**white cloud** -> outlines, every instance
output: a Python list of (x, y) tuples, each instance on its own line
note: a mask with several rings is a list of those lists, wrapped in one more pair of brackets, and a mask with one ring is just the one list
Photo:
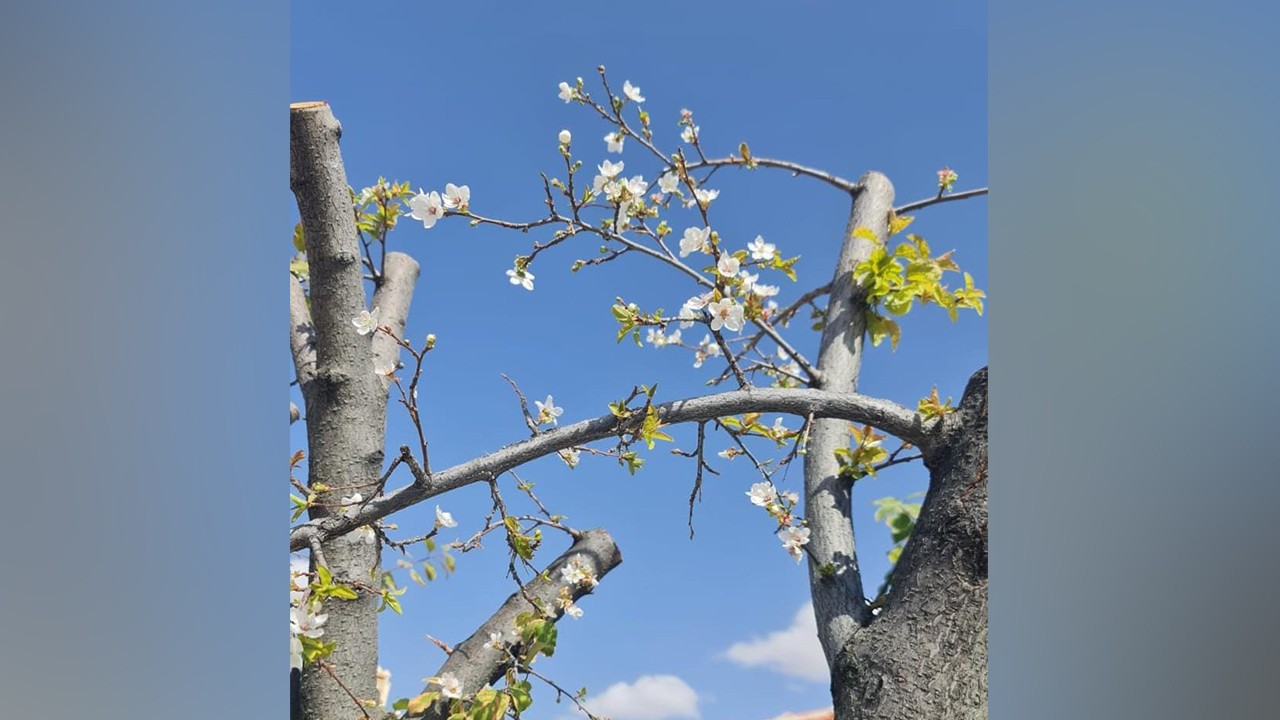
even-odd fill
[(614, 720), (662, 720), (668, 718), (699, 718), (698, 697), (695, 691), (681, 679), (672, 675), (644, 675), (629, 684), (624, 682), (614, 683), (598, 695), (590, 695), (584, 704), (593, 714), (608, 716)]
[(796, 613), (790, 626), (785, 629), (773, 632), (764, 637), (736, 643), (724, 651), (724, 657), (737, 664), (747, 667), (765, 667), (786, 675), (814, 681), (829, 680), (830, 676), (820, 644), (817, 638), (817, 627), (811, 604), (807, 604)]

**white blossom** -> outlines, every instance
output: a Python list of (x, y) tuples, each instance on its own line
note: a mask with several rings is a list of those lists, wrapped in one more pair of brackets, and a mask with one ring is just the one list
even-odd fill
[(727, 460), (732, 460), (740, 452), (735, 448), (728, 448), (716, 454), (720, 457)]
[(707, 306), (711, 296), (709, 292), (708, 294), (699, 296), (694, 296), (685, 302), (676, 318), (682, 320), (679, 327), (687, 329), (693, 325), (693, 320), (697, 319), (701, 317), (701, 310)]
[(559, 416), (563, 414), (563, 409), (554, 405), (552, 395), (548, 395), (545, 402), (534, 401), (539, 411), (537, 419), (538, 424), (556, 424)]
[(686, 126), (681, 135), (681, 139), (686, 143), (692, 144), (697, 136), (698, 138), (699, 126)]
[(604, 140), (607, 144), (607, 151), (615, 153), (623, 153), (623, 144), (625, 140), (625, 136), (621, 131), (610, 133), (605, 135)]
[(436, 679), (436, 684), (439, 684), (441, 696), (445, 698), (458, 699), (462, 697), (462, 686), (460, 681), (451, 673), (444, 673)]
[(443, 204), (445, 208), (452, 210), (457, 210), (465, 207), (469, 204), (470, 192), (469, 186), (456, 186), (451, 183), (447, 183), (445, 187), (445, 194), (443, 198)]
[(560, 144), (568, 146), (571, 142), (572, 136), (570, 132), (566, 129), (559, 131), (558, 138)]
[(788, 501), (790, 504), (794, 505), (799, 502), (799, 497), (797, 493), (793, 491), (786, 491), (779, 493), (779, 498)]
[(358, 334), (362, 336), (376, 331), (379, 324), (379, 308), (375, 306), (372, 311), (362, 310), (358, 316), (352, 319), (352, 323), (355, 327)]
[(752, 485), (750, 490), (747, 494), (754, 505), (762, 507), (766, 507), (777, 499), (777, 492), (775, 487), (770, 482), (759, 482)]
[(363, 496), (358, 491), (349, 496), (342, 497), (340, 501), (341, 505), (352, 505), (357, 504), (363, 501)]
[(713, 341), (708, 333), (703, 339), (695, 350), (695, 359), (694, 368), (700, 368), (704, 361), (711, 357), (717, 357), (721, 355), (721, 351), (719, 345)]
[(292, 606), (290, 612), (290, 654), (291, 668), (302, 668), (302, 645), (300, 637), (320, 638), (323, 634), (323, 626), (327, 619), (327, 614), (317, 614), (305, 597), (296, 606)]
[(680, 256), (685, 257), (694, 252), (710, 252), (710, 246), (709, 240), (711, 231), (709, 227), (700, 229), (694, 227), (690, 227), (685, 230), (679, 244), (680, 248)]
[(593, 575), (589, 567), (586, 566), (580, 556), (574, 556), (560, 571), (562, 580), (572, 585), (583, 585), (594, 587), (598, 585), (598, 581)]
[(559, 82), (559, 92), (558, 97), (566, 103), (568, 103), (576, 97), (576, 89), (568, 84), (567, 82)]
[(634, 86), (628, 81), (624, 81), (623, 90), (625, 96), (632, 101), (637, 103), (641, 103), (645, 101), (644, 97), (640, 95), (640, 87)]
[(423, 223), (424, 229), (431, 229), (444, 214), (445, 208), (438, 192), (425, 193), (420, 189), (418, 194), (411, 198), (408, 202), (411, 211), (409, 216)]
[(579, 607), (571, 602), (564, 606), (565, 614), (577, 619), (583, 616), (583, 610)]
[(754, 284), (751, 290), (757, 295), (761, 297), (770, 297), (776, 295), (780, 292), (780, 287), (766, 284)]
[(727, 253), (723, 253), (717, 263), (716, 270), (723, 278), (731, 278), (737, 275), (740, 265), (739, 259)]
[(449, 512), (443, 511), (437, 504), (436, 509), (436, 527), (453, 528), (457, 526), (457, 523)]
[(563, 450), (558, 451), (558, 455), (569, 467), (571, 469), (575, 468), (580, 459), (580, 451), (575, 448), (568, 448)]
[(502, 633), (493, 632), (489, 634), (489, 642), (485, 644), (485, 647), (500, 651), (505, 651), (506, 645)]
[(806, 545), (809, 541), (810, 530), (806, 527), (788, 527), (778, 533), (778, 537), (782, 542), (783, 548), (794, 557), (799, 562), (803, 555), (802, 546)]
[(642, 176), (637, 175), (628, 180), (626, 184), (627, 191), (634, 197), (642, 199), (644, 193), (647, 188), (647, 184)]
[(376, 534), (372, 527), (368, 525), (364, 525), (357, 528), (344, 536), (345, 541), (351, 545), (359, 545), (361, 544), (372, 545), (376, 543)]
[(520, 286), (529, 291), (533, 291), (533, 282), (535, 278), (534, 274), (527, 270), (510, 269), (505, 272), (511, 284)]
[(709, 190), (698, 188), (694, 192), (697, 203), (704, 206), (709, 205), (711, 201), (715, 200), (719, 194), (719, 190)]
[(768, 261), (773, 259), (776, 253), (776, 245), (765, 242), (762, 236), (758, 235), (752, 242), (748, 244), (748, 249), (751, 253), (752, 259), (762, 261)]
[(744, 320), (744, 309), (731, 298), (726, 297), (717, 302), (710, 303), (707, 308), (711, 315), (711, 329), (716, 332), (723, 328), (733, 332), (742, 331)]
[(674, 193), (678, 190), (679, 178), (675, 173), (669, 172), (664, 174), (659, 178), (658, 183), (660, 190), (664, 193)]
[(621, 161), (613, 163), (606, 159), (598, 167), (599, 172), (607, 179), (611, 180), (616, 178), (624, 169), (625, 163)]

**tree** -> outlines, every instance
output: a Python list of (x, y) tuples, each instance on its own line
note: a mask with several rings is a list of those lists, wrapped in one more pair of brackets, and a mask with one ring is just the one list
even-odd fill
[[(524, 516), (510, 510), (497, 478), (537, 458), (558, 454), (571, 468), (584, 451), (610, 456), (634, 474), (672, 425), (696, 425), (691, 513), (705, 470), (706, 432), (723, 432), (762, 474), (750, 497), (775, 520), (784, 549), (807, 562), (819, 636), (829, 666), (836, 718), (986, 717), (987, 371), (977, 370), (956, 407), (932, 393), (914, 409), (857, 393), (864, 339), (896, 346), (902, 333), (894, 318), (931, 303), (955, 317), (961, 309), (982, 310), (983, 295), (966, 273), (957, 289), (943, 283), (946, 272), (961, 272), (950, 253), (935, 256), (923, 238), (904, 233), (914, 210), (987, 192), (949, 192), (957, 176), (944, 167), (937, 196), (894, 208), (894, 187), (884, 175), (871, 171), (855, 182), (792, 162), (754, 156), (746, 143), (724, 159), (705, 156), (691, 112), (681, 116), (685, 148), (668, 155), (656, 147), (640, 91), (628, 83), (615, 95), (600, 67), (604, 99), (597, 102), (582, 82), (561, 84), (561, 98), (592, 110), (611, 127), (609, 145), (637, 144), (656, 161), (662, 176), (654, 182), (622, 177), (622, 163), (604, 162), (588, 186), (566, 131), (559, 140), (565, 177), (542, 176), (547, 215), (529, 222), (490, 218), (471, 212), (469, 187), (446, 186), (444, 196), (382, 181), (358, 193), (349, 187), (339, 150), (340, 125), (325, 103), (298, 103), (291, 107), (291, 181), (301, 219), (294, 238), (299, 254), (291, 268), (291, 345), (307, 426), (307, 483), (294, 480), (295, 517), (289, 549), (310, 551), (309, 572), (294, 580), (293, 637), (303, 666), (297, 676), (295, 717), (332, 719), (376, 715), (377, 613), (399, 609), (399, 589), (381, 569), (381, 549), (425, 543), (454, 520), (438, 509), (435, 527), (422, 538), (392, 539), (382, 521), (400, 510), (472, 483), (488, 483), (495, 512), (478, 535), (505, 535), (516, 590), (475, 633), (453, 648), (425, 692), (398, 703), (410, 716), (488, 718), (517, 715), (531, 704), (532, 679), (580, 701), (531, 666), (536, 656), (555, 652), (557, 622), (622, 561), (620, 551), (606, 531), (569, 528), (520, 481), (536, 512)], [(638, 255), (664, 263), (703, 288), (673, 316), (618, 299), (611, 309), (623, 341), (681, 344), (679, 330), (706, 326), (698, 357), (721, 357), (727, 366), (715, 383), (734, 382), (738, 389), (664, 402), (654, 386), (637, 385), (599, 417), (559, 427), (553, 397), (530, 405), (514, 383), (531, 437), (446, 469), (432, 469), (416, 389), (434, 337), (417, 346), (403, 336), (419, 266), (409, 255), (387, 250), (388, 234), (404, 214), (429, 228), (446, 218), (550, 234), (506, 272), (513, 284), (533, 288), (532, 264), (540, 254), (583, 235), (603, 242), (599, 256), (575, 263), (575, 270)], [(705, 184), (710, 174), (729, 167), (784, 169), (848, 192), (853, 205), (832, 279), (784, 309), (768, 299), (777, 291), (759, 280), (761, 271), (794, 276), (793, 263), (760, 238), (743, 248), (719, 237), (708, 214), (717, 194)], [(881, 509), (904, 545), (891, 575), (869, 601), (858, 562), (849, 497), (852, 483), (887, 466), (919, 458), (931, 473), (928, 493), (920, 507), (888, 500)], [(828, 306), (815, 314), (821, 338), (815, 360), (806, 359), (782, 334), (803, 307), (825, 296)], [(385, 430), (389, 397), (401, 404), (418, 431), (418, 448), (402, 447), (386, 463)], [(804, 465), (804, 498), (774, 488), (771, 473), (798, 458)], [(569, 534), (572, 546), (541, 569), (534, 561), (545, 531)], [(678, 255), (666, 241), (677, 231), (662, 216), (682, 202), (701, 218), (679, 238)], [(772, 440), (784, 457), (762, 460), (746, 443), (749, 438)], [(763, 412), (790, 414), (804, 421), (799, 430), (760, 422)], [(387, 483), (403, 465), (413, 480), (388, 492)], [(902, 440), (902, 448), (886, 451), (882, 432)], [(766, 355), (757, 348), (767, 340), (780, 352)]]

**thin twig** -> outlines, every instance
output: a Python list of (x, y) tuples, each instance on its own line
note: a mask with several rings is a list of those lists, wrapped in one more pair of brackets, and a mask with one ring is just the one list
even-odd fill
[(988, 194), (989, 188), (982, 188), (937, 196), (909, 203), (894, 209), (895, 214), (900, 215), (915, 210), (922, 209), (937, 204), (980, 196), (984, 196)]

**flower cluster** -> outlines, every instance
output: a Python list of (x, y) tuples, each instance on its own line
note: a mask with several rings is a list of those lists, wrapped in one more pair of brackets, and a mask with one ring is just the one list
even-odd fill
[(693, 365), (694, 368), (700, 368), (705, 360), (711, 357), (717, 357), (721, 355), (721, 350), (718, 344), (713, 341), (710, 335), (705, 335), (695, 350), (695, 361)]
[(559, 593), (557, 600), (557, 607), (563, 610), (565, 614), (574, 618), (580, 618), (583, 614), (583, 610), (574, 603), (573, 599), (568, 587), (561, 587)]
[(941, 192), (947, 192), (951, 190), (954, 184), (958, 179), (958, 174), (947, 166), (937, 172), (938, 180), (938, 187)]
[(324, 635), (323, 627), (327, 619), (327, 614), (320, 613), (318, 603), (312, 600), (309, 579), (305, 571), (291, 569), (290, 606), (290, 658), (291, 668), (301, 669), (303, 660), (303, 648), (302, 637), (315, 639)]
[(681, 330), (677, 329), (669, 333), (665, 332), (661, 327), (649, 329), (645, 340), (656, 348), (660, 348), (669, 345), (679, 345), (682, 339), (681, 334)]
[[(618, 207), (621, 217), (626, 220), (635, 217), (643, 217), (650, 213), (644, 202), (648, 183), (639, 174), (628, 179), (621, 176), (625, 163), (621, 161), (614, 163), (605, 159), (597, 168), (599, 172), (593, 179), (592, 192), (594, 196), (603, 195), (608, 202)], [(621, 152), (623, 139), (622, 133), (615, 133), (604, 136), (610, 152)]]
[(459, 699), (463, 697), (461, 681), (451, 673), (444, 673), (437, 677), (424, 678), (423, 682), (438, 687), (441, 697), (448, 699)]
[(586, 565), (580, 555), (574, 555), (560, 570), (562, 580), (572, 585), (581, 585), (593, 588), (598, 585), (598, 581), (590, 567)]
[[(809, 542), (810, 529), (800, 524), (795, 524), (794, 511), (799, 501), (799, 495), (793, 491), (778, 492), (775, 486), (769, 480), (753, 484), (747, 494), (752, 504), (764, 508), (779, 524), (778, 536), (785, 550), (799, 561), (803, 553), (803, 546)], [(779, 418), (774, 427), (785, 431)]]

